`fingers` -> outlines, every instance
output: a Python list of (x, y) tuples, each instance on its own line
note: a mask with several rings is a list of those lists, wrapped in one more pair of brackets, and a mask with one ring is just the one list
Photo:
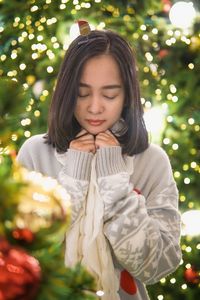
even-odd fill
[(91, 153), (95, 154), (97, 149), (101, 147), (106, 147), (119, 146), (119, 143), (115, 136), (108, 130), (100, 133), (95, 136), (89, 133), (84, 129), (83, 128), (71, 142), (69, 148), (71, 149), (88, 152), (93, 152)]
[(107, 131), (100, 133), (96, 136), (95, 143), (95, 145), (97, 149), (101, 147), (120, 146), (119, 145), (119, 143), (115, 136), (108, 130)]
[(96, 149), (94, 141), (94, 136), (90, 134), (85, 130), (84, 129), (79, 132), (79, 133), (75, 138), (75, 139), (70, 142), (69, 148), (72, 149), (82, 151), (95, 153), (96, 151)]
[(88, 134), (88, 132), (84, 129), (83, 129), (76, 135), (75, 139), (77, 139)]

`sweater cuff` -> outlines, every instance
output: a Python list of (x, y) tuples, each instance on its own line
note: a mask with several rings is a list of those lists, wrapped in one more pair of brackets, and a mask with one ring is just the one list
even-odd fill
[(63, 170), (70, 176), (76, 179), (81, 180), (89, 180), (91, 168), (91, 164), (93, 156), (93, 154), (91, 153), (80, 151), (72, 149), (68, 149), (67, 154), (67, 163), (65, 167), (63, 168), (67, 170)]
[(103, 147), (97, 150), (97, 158), (96, 167), (97, 177), (102, 177), (111, 175), (126, 171), (126, 165), (123, 158), (122, 154), (122, 150), (120, 146), (115, 146), (111, 147)]

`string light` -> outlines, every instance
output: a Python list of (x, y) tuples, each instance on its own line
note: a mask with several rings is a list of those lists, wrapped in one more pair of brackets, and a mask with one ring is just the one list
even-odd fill
[(33, 53), (32, 55), (32, 59), (35, 60), (39, 57), (37, 53)]
[(106, 26), (105, 22), (100, 22), (97, 26), (98, 31), (99, 30), (103, 30)]
[(37, 111), (34, 111), (34, 115), (35, 117), (39, 117), (41, 114), (39, 110), (35, 110)]
[(190, 2), (178, 1), (180, 2), (176, 2), (171, 8), (169, 13), (169, 17), (171, 22), (174, 26), (179, 27), (183, 29), (190, 27), (193, 23), (194, 20), (196, 16), (196, 12), (193, 6), (193, 4), (194, 3)]
[[(192, 236), (192, 237), (200, 235), (200, 210), (190, 210), (185, 212), (184, 212), (181, 217), (183, 225), (182, 230), (182, 235), (185, 235)], [(187, 246), (184, 250), (188, 253), (191, 253), (192, 251), (192, 250), (191, 246)], [(194, 205), (189, 205), (192, 206)]]
[(154, 35), (158, 34), (158, 29), (157, 28), (153, 28), (152, 31), (152, 32)]
[[(164, 114), (161, 108), (159, 107), (152, 107), (145, 111), (144, 116), (144, 118), (147, 130), (152, 134), (152, 140), (159, 142), (158, 141), (160, 140), (162, 129), (163, 131), (164, 125)], [(147, 101), (145, 104), (145, 108), (147, 106), (146, 103), (148, 103)]]
[(19, 67), (21, 70), (25, 70), (26, 66), (24, 63), (21, 63), (19, 66)]
[(151, 62), (153, 59), (153, 57), (150, 52), (147, 52), (146, 51), (145, 56), (147, 60), (147, 61)]
[(172, 102), (177, 102), (178, 101), (178, 97), (176, 96), (172, 96)]
[(192, 118), (190, 118), (189, 117), (188, 122), (189, 125), (193, 125), (195, 122), (196, 121)]
[(27, 130), (27, 131), (24, 132), (24, 136), (27, 138), (29, 138), (31, 136), (31, 132)]
[(131, 19), (130, 15), (125, 15), (124, 17), (123, 15), (123, 20), (126, 22), (130, 22), (131, 20)]
[(149, 84), (149, 80), (148, 79), (144, 79), (143, 81), (143, 85), (146, 86), (150, 85)]
[(31, 40), (35, 38), (34, 33), (33, 35), (32, 33), (28, 35), (29, 40)]
[(13, 60), (17, 58), (17, 54), (16, 51), (14, 52), (12, 52), (11, 57)]
[(48, 66), (47, 68), (47, 72), (50, 73), (52, 73), (54, 70), (52, 66)]
[(166, 278), (163, 278), (159, 281), (163, 284), (166, 283)]
[(31, 124), (31, 120), (28, 118), (21, 120), (21, 124), (22, 126), (26, 126)]
[(146, 25), (142, 24), (140, 27), (140, 28), (142, 31), (146, 31)]
[(191, 162), (191, 168), (196, 168), (197, 167), (197, 163), (195, 162)]
[(12, 134), (11, 137), (12, 141), (17, 141), (18, 137), (17, 134)]
[(75, 8), (76, 10), (80, 10), (81, 8), (81, 6), (80, 5), (76, 5)]
[(193, 63), (189, 63), (188, 66), (188, 68), (192, 70), (193, 68), (194, 70), (194, 64)]
[(100, 297), (104, 296), (104, 292), (101, 290), (100, 290), (96, 292), (96, 295)]
[(164, 138), (163, 141), (164, 144), (166, 145), (170, 144), (170, 139), (168, 138)]
[(179, 178), (181, 174), (180, 173), (179, 171), (175, 171), (174, 173), (174, 177), (177, 178)]
[(167, 122), (169, 123), (173, 122), (173, 117), (169, 115), (168, 117), (167, 115)]
[(44, 86), (44, 82), (41, 80), (37, 81), (33, 86), (33, 92), (36, 97), (39, 97), (43, 90)]
[(173, 151), (174, 150), (178, 150), (179, 147), (178, 144), (174, 143), (172, 146)]
[(145, 33), (142, 37), (143, 40), (146, 41), (149, 39), (148, 35), (146, 34)]
[(180, 128), (182, 129), (180, 130), (185, 130), (187, 128), (186, 124), (181, 124)]
[(188, 289), (187, 288), (187, 284), (183, 284), (182, 286), (181, 284), (181, 288), (184, 290)]
[(184, 164), (183, 166), (183, 170), (186, 171), (190, 170), (189, 169), (189, 165), (188, 164)]
[(60, 10), (64, 10), (66, 7), (66, 5), (64, 4), (62, 4), (59, 6)]
[(33, 12), (37, 11), (39, 9), (37, 5), (35, 5), (31, 7), (30, 11)]
[(190, 178), (186, 177), (184, 180), (184, 182), (185, 184), (189, 184), (190, 182)]

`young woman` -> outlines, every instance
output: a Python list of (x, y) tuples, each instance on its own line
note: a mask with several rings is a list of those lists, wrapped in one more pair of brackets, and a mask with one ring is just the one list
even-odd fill
[(179, 265), (181, 254), (179, 243), (180, 231), (180, 216), (178, 210), (178, 195), (169, 160), (165, 152), (158, 146), (148, 143), (147, 133), (143, 119), (143, 112), (136, 72), (136, 65), (134, 56), (128, 43), (116, 33), (109, 31), (98, 31), (94, 30), (78, 37), (72, 42), (66, 54), (58, 76), (57, 82), (50, 109), (48, 130), (47, 134), (36, 135), (27, 140), (21, 148), (18, 154), (18, 161), (27, 168), (57, 178), (71, 196), (72, 208), (72, 221), (70, 229), (66, 236), (66, 265), (71, 266), (80, 261), (96, 278), (98, 286), (103, 292), (102, 299), (109, 300), (144, 300), (149, 299), (144, 284), (153, 284), (175, 270)]

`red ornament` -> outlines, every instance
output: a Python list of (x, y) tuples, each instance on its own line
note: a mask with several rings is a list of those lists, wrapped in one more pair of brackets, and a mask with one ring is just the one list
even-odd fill
[(158, 54), (158, 57), (161, 59), (166, 58), (164, 57), (168, 56), (169, 52), (169, 50), (165, 49), (161, 49)]
[(24, 229), (17, 229), (13, 230), (12, 235), (16, 240), (18, 240), (23, 241), (28, 243), (32, 243), (34, 239), (34, 235), (32, 231), (26, 228), (22, 228)]
[(137, 287), (133, 277), (132, 277), (128, 271), (124, 270), (121, 273), (120, 284), (121, 288), (127, 293), (131, 295), (132, 295), (136, 294), (137, 290)]
[(170, 11), (172, 4), (170, 0), (162, 0), (163, 7), (163, 11), (166, 13), (168, 13)]
[(200, 282), (200, 278), (199, 274), (194, 267), (193, 267), (186, 269), (184, 273), (184, 277), (186, 282), (189, 283), (194, 284), (198, 284)]
[(1, 252), (0, 261), (0, 300), (18, 300), (16, 299), (25, 300), (31, 300), (35, 299), (37, 293), (40, 285), (41, 277), (41, 269), (38, 261), (33, 257), (28, 254), (22, 249), (13, 246), (9, 244), (7, 240), (0, 238), (0, 254)]

